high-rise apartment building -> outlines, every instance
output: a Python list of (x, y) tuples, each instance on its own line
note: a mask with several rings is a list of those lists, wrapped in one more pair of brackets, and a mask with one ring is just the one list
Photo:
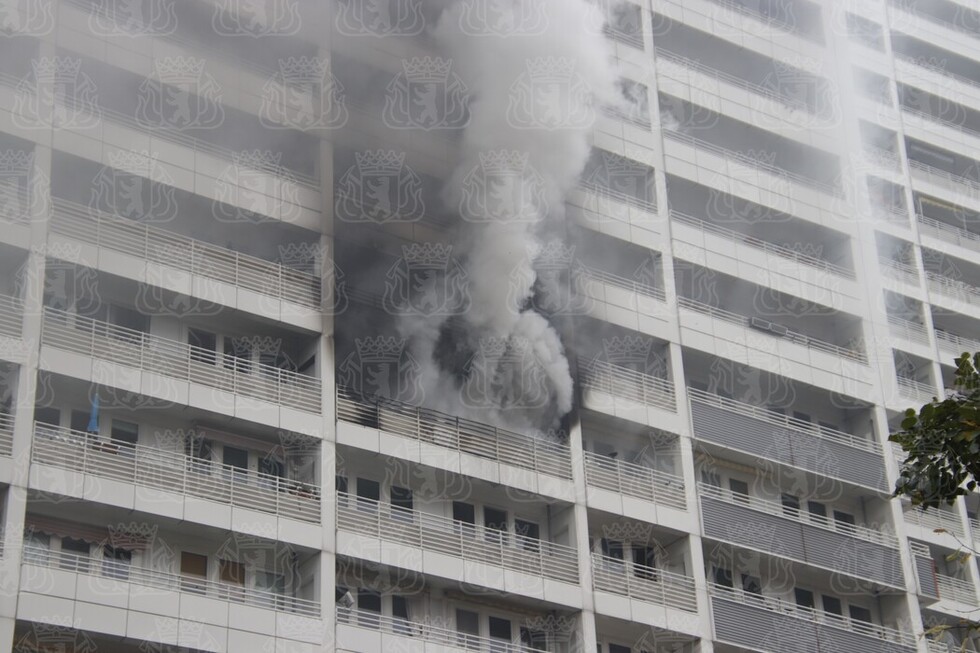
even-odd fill
[(137, 651), (691, 653), (943, 652), (978, 649), (959, 621), (980, 611), (980, 566), (950, 555), (980, 541), (980, 495), (925, 513), (890, 497), (901, 460), (886, 438), (907, 408), (944, 393), (957, 354), (980, 348), (980, 11), (965, 0), (602, 0), (10, 0), (0, 5), (0, 650), (126, 653)]

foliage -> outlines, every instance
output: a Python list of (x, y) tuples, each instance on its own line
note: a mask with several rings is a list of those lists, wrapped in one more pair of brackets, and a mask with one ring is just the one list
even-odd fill
[(980, 351), (972, 356), (966, 352), (956, 359), (957, 370), (953, 389), (942, 402), (935, 398), (916, 413), (915, 409), (909, 408), (901, 425), (902, 430), (891, 435), (889, 439), (901, 445), (906, 454), (895, 489), (895, 496), (906, 496), (916, 505), (935, 508), (943, 503), (952, 504), (956, 498), (977, 488), (980, 477), (980, 373)]

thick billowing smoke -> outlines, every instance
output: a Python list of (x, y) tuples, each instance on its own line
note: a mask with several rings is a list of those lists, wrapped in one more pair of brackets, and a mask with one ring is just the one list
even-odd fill
[(564, 196), (576, 183), (590, 155), (589, 136), (598, 106), (613, 102), (616, 74), (601, 28), (602, 16), (588, 0), (509, 0), (513, 14), (506, 24), (526, 25), (528, 7), (542, 12), (533, 34), (473, 34), (466, 14), (474, 3), (462, 0), (444, 11), (432, 36), (470, 89), (469, 120), (460, 142), (453, 174), (445, 189), (445, 201), (459, 213), (461, 229), (456, 248), (467, 272), (470, 310), (453, 318), (404, 317), (398, 327), (411, 344), (413, 355), (421, 365), (428, 404), (450, 412), (468, 415), (506, 427), (542, 431), (554, 428), (572, 407), (573, 384), (562, 342), (547, 318), (536, 310), (535, 293), (541, 292), (533, 262), (545, 243), (559, 233), (564, 216)]

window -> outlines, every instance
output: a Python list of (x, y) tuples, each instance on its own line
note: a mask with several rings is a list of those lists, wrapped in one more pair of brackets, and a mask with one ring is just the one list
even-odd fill
[(109, 577), (123, 580), (128, 578), (132, 557), (132, 552), (128, 550), (114, 547), (106, 544), (103, 549), (103, 575)]
[(729, 481), (729, 486), (734, 501), (747, 504), (749, 501), (748, 493), (749, 493), (748, 483), (738, 479), (731, 478)]
[(376, 591), (362, 588), (358, 590), (357, 597), (357, 607), (359, 614), (359, 624), (377, 628), (380, 622), (380, 616), (382, 609), (382, 603), (380, 593)]
[(730, 588), (733, 588), (733, 573), (728, 569), (715, 566), (713, 572), (714, 582), (718, 585)]
[(795, 601), (797, 606), (804, 608), (813, 609), (815, 605), (814, 600), (814, 595), (812, 591), (797, 587), (794, 590)]
[[(121, 306), (113, 305), (111, 308), (111, 321), (115, 325), (128, 330), (144, 333), (148, 332), (148, 327), (149, 321), (148, 316), (134, 310)], [(138, 340), (140, 336), (136, 333), (118, 334), (125, 339)]]
[(227, 337), (224, 340), (224, 366), (229, 369), (233, 369), (240, 373), (247, 374), (251, 372), (251, 359), (252, 351), (251, 344), (247, 339)]
[(115, 444), (120, 445), (119, 451), (131, 455), (135, 454), (135, 447), (138, 441), (139, 428), (138, 424), (116, 419), (112, 419), (111, 426), (111, 439)]
[(74, 431), (83, 432), (88, 432), (88, 427), (90, 419), (90, 413), (86, 411), (74, 409), (71, 411), (70, 424), (70, 428)]
[(244, 586), (245, 582), (245, 569), (243, 564), (239, 562), (231, 561), (223, 559), (219, 561), (219, 578), (221, 582), (238, 586)]
[(798, 497), (788, 494), (783, 494), (781, 497), (781, 501), (784, 514), (792, 516), (796, 516), (799, 514), (800, 506), (800, 501)]
[(746, 592), (760, 596), (762, 595), (761, 583), (760, 579), (746, 574), (741, 574), (742, 585), (742, 589)]
[(624, 560), (624, 544), (620, 541), (602, 538), (600, 544), (602, 553), (604, 556), (618, 560)]
[(822, 524), (827, 516), (827, 508), (825, 504), (815, 501), (807, 501), (807, 509), (810, 514), (822, 519), (815, 520)]
[(456, 609), (456, 621), (457, 639), (461, 646), (465, 648), (476, 648), (479, 644), (479, 615), (474, 612), (462, 609)]
[(515, 518), (515, 533), (520, 537), (519, 541), (522, 547), (528, 550), (535, 551), (539, 551), (540, 529), (537, 523)]
[(205, 585), (207, 577), (208, 557), (204, 555), (183, 551), (181, 554), (181, 590), (201, 594), (205, 593)]
[(849, 615), (852, 620), (859, 621), (867, 623), (871, 623), (871, 613), (869, 609), (852, 604), (848, 606)]
[(90, 544), (86, 541), (69, 537), (64, 537), (61, 541), (61, 548), (63, 555), (61, 559), (61, 568), (76, 571), (87, 572), (89, 567), (88, 560), (90, 552)]
[(656, 550), (652, 547), (636, 545), (633, 548), (634, 574), (636, 577), (650, 580), (657, 580), (657, 575), (656, 570), (657, 565)]
[(60, 412), (58, 409), (47, 407), (39, 407), (35, 409), (34, 416), (35, 421), (39, 423), (55, 426), (60, 425)]
[(376, 481), (359, 477), (356, 479), (357, 499), (357, 505), (359, 510), (376, 510), (380, 497), (380, 484)]
[(620, 645), (616, 644), (609, 644), (609, 653), (631, 653), (630, 647)]
[(286, 593), (286, 579), (284, 575), (269, 571), (259, 570), (255, 572), (255, 589), (266, 593), (265, 599), (273, 606), (277, 604)]
[(225, 470), (234, 473), (236, 479), (240, 482), (244, 482), (248, 467), (249, 454), (247, 450), (236, 447), (225, 445), (222, 450), (222, 460), (225, 466), (233, 468), (230, 470)]
[(392, 511), (392, 516), (401, 519), (407, 520), (411, 521), (414, 517), (411, 511), (414, 509), (414, 503), (412, 490), (408, 488), (393, 486), (391, 488), (391, 504), (394, 508)]
[(396, 595), (392, 597), (392, 615), (394, 622), (393, 626), (396, 633), (411, 634), (408, 601), (406, 597)]
[(852, 526), (855, 525), (855, 518), (852, 514), (842, 511), (838, 510), (834, 510), (833, 514), (835, 522), (839, 525), (848, 525)]
[(510, 620), (491, 616), (489, 619), (489, 626), (488, 630), (490, 638), (504, 640), (510, 643), (512, 636), (512, 625)]
[(198, 329), (191, 328), (188, 332), (188, 342), (192, 349), (190, 353), (191, 360), (212, 365), (216, 363), (217, 358), (216, 354), (217, 348), (217, 336), (213, 333)]
[(841, 616), (842, 614), (842, 605), (840, 599), (826, 595), (822, 595), (822, 599), (823, 609), (825, 613)]
[(484, 507), (484, 517), (485, 535), (487, 539), (496, 542), (500, 542), (506, 539), (506, 533), (508, 526), (508, 520), (506, 511), (488, 507)]
[(471, 504), (465, 502), (453, 501), (453, 519), (457, 522), (456, 527), (461, 528), (463, 533), (470, 536), (474, 535), (475, 531), (474, 525), (475, 523), (475, 507)]

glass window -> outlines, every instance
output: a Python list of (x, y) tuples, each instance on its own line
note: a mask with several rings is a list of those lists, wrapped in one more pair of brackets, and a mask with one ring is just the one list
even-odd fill
[(244, 586), (245, 582), (245, 569), (243, 563), (227, 560), (219, 560), (219, 579), (224, 583), (240, 586)]
[(833, 513), (835, 521), (839, 524), (855, 525), (855, 518), (852, 514), (834, 509)]
[(805, 608), (813, 609), (815, 605), (813, 592), (809, 590), (801, 588), (794, 588), (795, 601), (798, 606)]
[(60, 412), (58, 409), (49, 407), (36, 407), (34, 414), (35, 422), (56, 426), (60, 425)]
[(745, 574), (741, 574), (742, 584), (743, 591), (762, 596), (761, 582), (759, 578)]
[(207, 578), (208, 556), (184, 551), (181, 554), (181, 590), (203, 594), (205, 590), (205, 583)]
[(512, 625), (510, 620), (491, 616), (489, 619), (489, 637), (496, 639), (501, 639), (509, 642), (512, 637)]
[(505, 533), (508, 527), (508, 521), (507, 512), (499, 509), (488, 507), (484, 507), (484, 517), (485, 535), (487, 539), (497, 542), (506, 539)]
[(139, 428), (138, 424), (122, 420), (112, 419), (111, 426), (111, 440), (118, 445), (123, 445), (119, 451), (133, 453), (133, 449), (138, 442)]
[(88, 431), (88, 427), (90, 418), (90, 411), (73, 409), (71, 412), (70, 427), (72, 430), (84, 433)]
[(472, 535), (474, 530), (471, 526), (475, 524), (475, 506), (465, 502), (453, 501), (453, 519), (457, 522), (462, 522), (463, 526), (464, 532)]
[(624, 547), (623, 542), (620, 541), (603, 538), (601, 540), (601, 545), (602, 555), (619, 560), (624, 560)]
[(456, 608), (456, 629), (458, 634), (457, 638), (461, 646), (468, 648), (474, 647), (478, 645), (479, 629), (479, 615), (475, 612)]
[(376, 481), (359, 477), (356, 480), (357, 504), (359, 509), (364, 510), (375, 510), (380, 499), (380, 484)]
[(251, 343), (248, 339), (240, 338), (226, 337), (224, 340), (224, 364), (226, 368), (234, 369), (238, 372), (246, 374), (251, 372), (251, 364), (252, 350)]
[[(815, 501), (807, 501), (807, 509), (810, 514), (820, 518), (827, 518), (827, 508), (825, 504)], [(814, 520), (818, 523), (824, 523), (823, 519), (818, 520)]]
[(728, 569), (718, 567), (714, 567), (714, 582), (719, 585), (730, 588), (733, 588), (733, 573)]
[(798, 497), (788, 494), (783, 494), (781, 497), (781, 501), (784, 513), (793, 516), (798, 515), (800, 508), (800, 502)]
[(840, 599), (826, 595), (822, 595), (823, 612), (840, 616), (842, 615), (842, 605)]
[(855, 605), (849, 605), (849, 614), (851, 619), (867, 623), (871, 623), (871, 613), (869, 609)]
[(729, 486), (733, 499), (741, 503), (748, 503), (749, 486), (747, 482), (737, 479), (731, 478), (729, 481)]
[(61, 568), (84, 572), (88, 571), (88, 558), (90, 554), (90, 543), (84, 540), (68, 537), (64, 537), (61, 541), (61, 551), (64, 554), (61, 559)]
[(520, 538), (520, 543), (525, 549), (535, 551), (539, 550), (540, 530), (537, 523), (515, 518), (515, 532)]
[(396, 633), (411, 634), (409, 611), (408, 601), (406, 597), (396, 595), (391, 597), (392, 603), (392, 615), (394, 622), (394, 628)]
[(216, 334), (204, 330), (192, 328), (188, 330), (188, 342), (192, 348), (190, 355), (192, 360), (213, 365), (216, 363), (217, 339)]
[(379, 592), (363, 588), (358, 590), (357, 597), (357, 607), (359, 614), (358, 622), (362, 625), (373, 627), (377, 627), (380, 623), (381, 603), (381, 596)]

